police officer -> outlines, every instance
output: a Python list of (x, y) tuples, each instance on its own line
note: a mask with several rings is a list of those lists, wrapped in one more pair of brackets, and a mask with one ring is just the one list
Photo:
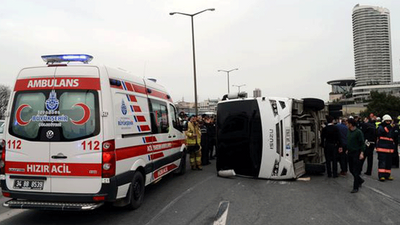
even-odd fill
[(322, 129), (321, 136), (321, 144), (324, 148), (324, 152), (326, 161), (326, 165), (328, 177), (333, 177), (334, 178), (338, 177), (337, 168), (338, 159), (339, 151), (342, 152), (342, 148), (341, 146), (339, 129), (333, 123), (333, 117), (331, 116), (327, 116), (327, 119), (328, 125)]
[(208, 127), (209, 119), (208, 115), (204, 115), (206, 114), (202, 115), (202, 121), (200, 122), (201, 138), (201, 142), (202, 160), (202, 165), (208, 165), (210, 164), (209, 157), (209, 149), (210, 141), (208, 133)]
[(394, 179), (391, 175), (392, 155), (394, 151), (393, 128), (391, 125), (392, 120), (391, 116), (387, 114), (383, 116), (382, 121), (378, 128), (377, 135), (377, 141), (376, 150), (378, 154), (378, 161), (379, 159), (378, 168), (378, 173), (379, 181), (392, 180)]
[(199, 169), (197, 170), (202, 170), (201, 153), (201, 132), (198, 124), (196, 120), (196, 116), (192, 116), (189, 118), (188, 127), (186, 133), (187, 138), (186, 140), (188, 148), (187, 149), (190, 155), (190, 161), (191, 169), (194, 170)]
[(364, 162), (367, 158), (367, 169), (365, 173), (364, 174), (370, 176), (372, 172), (373, 162), (373, 153), (375, 148), (376, 136), (376, 132), (375, 125), (371, 123), (368, 117), (366, 117), (365, 119), (364, 117), (364, 122), (361, 126), (361, 129), (363, 133), (365, 141), (365, 156), (363, 160), (361, 160), (361, 170), (363, 167)]

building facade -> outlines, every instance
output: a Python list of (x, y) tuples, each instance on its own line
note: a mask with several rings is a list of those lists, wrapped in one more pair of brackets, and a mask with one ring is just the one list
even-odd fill
[(256, 88), (253, 92), (253, 97), (261, 97), (261, 90), (258, 88)]
[(352, 17), (353, 27), (354, 60), (355, 62), (355, 87), (373, 85), (385, 85), (393, 82), (392, 68), (391, 49), (390, 13), (388, 9), (374, 6), (364, 6), (357, 4), (353, 9)]

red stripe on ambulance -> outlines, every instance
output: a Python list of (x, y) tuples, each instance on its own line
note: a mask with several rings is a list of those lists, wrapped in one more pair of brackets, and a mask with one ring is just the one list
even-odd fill
[(155, 97), (167, 100), (171, 102), (172, 102), (172, 99), (167, 97), (169, 96), (165, 93), (157, 91), (152, 89), (149, 93), (149, 95)]
[[(159, 143), (155, 144), (151, 144), (121, 148), (116, 149), (116, 157), (117, 161), (135, 157), (146, 155), (150, 153), (154, 153), (180, 147), (184, 141), (184, 139), (182, 140), (178, 140), (170, 142)], [(147, 137), (146, 140), (147, 142)]]
[(156, 179), (161, 176), (174, 169), (178, 167), (174, 164), (171, 164), (166, 166), (158, 170), (153, 173), (154, 179)]
[(67, 77), (61, 78), (39, 78), (21, 79), (17, 80), (15, 86), (14, 91), (38, 90), (43, 89), (81, 89), (96, 90), (100, 90), (100, 82), (99, 78), (89, 78)]
[(29, 162), (25, 162), (7, 161), (6, 168), (6, 173), (11, 174), (39, 175), (64, 176), (91, 176), (89, 177), (97, 176), (101, 176), (101, 164), (87, 163), (49, 163)]
[(159, 152), (150, 156), (151, 160), (153, 160), (164, 157), (164, 153), (163, 152)]

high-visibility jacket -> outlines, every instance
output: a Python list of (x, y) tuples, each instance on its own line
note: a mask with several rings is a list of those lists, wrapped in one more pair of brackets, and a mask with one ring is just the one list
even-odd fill
[[(197, 144), (200, 146), (201, 142), (201, 132), (199, 127), (197, 123), (195, 126), (192, 122), (188, 122), (188, 128), (186, 132), (187, 139), (186, 140), (188, 146), (193, 146)], [(195, 138), (194, 134), (198, 135)]]
[(377, 139), (376, 150), (377, 152), (386, 153), (393, 153), (394, 151), (394, 147), (393, 132), (393, 127), (389, 124), (383, 123), (382, 122), (378, 128), (377, 134), (378, 138)]

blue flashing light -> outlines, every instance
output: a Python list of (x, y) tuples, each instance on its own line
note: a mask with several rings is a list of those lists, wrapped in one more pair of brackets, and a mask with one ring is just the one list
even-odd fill
[(93, 56), (85, 54), (64, 54), (60, 55), (45, 55), (40, 57), (48, 64), (64, 62), (82, 62), (86, 64), (90, 62), (93, 58)]

